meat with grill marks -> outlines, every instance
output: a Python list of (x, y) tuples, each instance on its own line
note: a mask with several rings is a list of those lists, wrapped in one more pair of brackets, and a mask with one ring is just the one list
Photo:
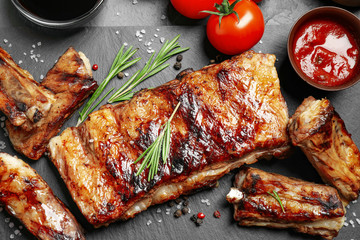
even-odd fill
[[(245, 164), (256, 162), (258, 158), (282, 157), (289, 151), (289, 140), (286, 128), (288, 121), (287, 107), (280, 91), (279, 81), (274, 65), (276, 56), (268, 54), (260, 54), (250, 51), (216, 65), (211, 65), (197, 71), (187, 70), (176, 79), (153, 89), (146, 89), (139, 92), (130, 100), (114, 105), (107, 105), (89, 115), (88, 119), (80, 126), (68, 128), (59, 136), (52, 138), (49, 144), (50, 157), (64, 180), (74, 200), (87, 220), (96, 227), (108, 224), (119, 219), (123, 220), (133, 217), (150, 206), (170, 200), (204, 187), (214, 186), (219, 178), (231, 170)], [(170, 152), (165, 165), (161, 159), (155, 178), (148, 182), (148, 168), (136, 177), (141, 162), (133, 163), (139, 156), (158, 137), (162, 126), (168, 119), (179, 102), (180, 106), (171, 122), (171, 131)]]
[(337, 188), (342, 197), (345, 202), (349, 202), (358, 198), (360, 189), (360, 156), (359, 151), (346, 129), (343, 121), (335, 110), (328, 99), (317, 100), (312, 97), (307, 97), (298, 108), (295, 113), (291, 118), (289, 124), (289, 132), (293, 145), (300, 147), (319, 174), (325, 183), (329, 184)]
[(44, 180), (27, 164), (23, 161), (6, 153), (0, 153), (0, 204), (4, 205), (6, 210), (12, 215), (19, 219), (31, 233), (39, 239), (48, 240), (69, 239), (76, 240), (85, 239), (81, 226), (77, 222), (75, 218), (59, 199), (55, 196), (50, 188)]
[[(234, 205), (234, 218), (242, 226), (261, 226), (275, 228), (292, 228), (299, 232), (315, 235), (319, 235), (326, 239), (332, 239), (337, 236), (339, 231), (343, 225), (345, 218), (345, 210), (340, 197), (335, 188), (328, 186), (317, 184), (283, 176), (278, 174), (268, 173), (258, 169), (245, 167), (235, 176), (234, 186), (227, 195), (227, 200)], [(275, 199), (277, 193), (280, 200)], [(282, 204), (283, 210), (280, 204)]]
[[(89, 61), (83, 53), (75, 51), (73, 48), (69, 48), (58, 60), (54, 67), (49, 71), (44, 79), (40, 84), (36, 83), (28, 73), (18, 67), (11, 59), (7, 58), (4, 60), (12, 64), (2, 66), (0, 78), (2, 86), (8, 86), (8, 88), (1, 88), (0, 99), (0, 108), (8, 117), (6, 124), (10, 139), (13, 145), (16, 150), (29, 158), (36, 160), (40, 158), (46, 150), (49, 140), (59, 132), (62, 125), (83, 102), (97, 87), (96, 81), (93, 80), (92, 73)], [(35, 113), (31, 119), (27, 118), (20, 124), (23, 115), (28, 116), (30, 110)], [(39, 94), (45, 90), (51, 97), (49, 101), (45, 102), (46, 98)], [(7, 114), (6, 110), (8, 106), (14, 106), (15, 110)], [(6, 99), (1, 99), (1, 95), (6, 97)], [(24, 113), (20, 110), (23, 108), (18, 106), (23, 106)], [(20, 116), (18, 118), (11, 116)], [(24, 81), (26, 84), (21, 85)], [(5, 110), (1, 106), (5, 106)]]
[(12, 125), (16, 126), (20, 126), (29, 121), (32, 123), (36, 123), (44, 116), (46, 116), (52, 104), (55, 100), (55, 97), (53, 93), (35, 81), (30, 73), (20, 68), (6, 51), (0, 47), (0, 109), (8, 118)]

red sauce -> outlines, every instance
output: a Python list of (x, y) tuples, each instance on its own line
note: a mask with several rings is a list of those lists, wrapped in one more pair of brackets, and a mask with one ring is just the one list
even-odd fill
[(297, 64), (305, 74), (315, 82), (327, 86), (335, 86), (340, 85), (348, 81), (356, 72), (358, 68), (359, 58), (359, 48), (354, 38), (348, 30), (344, 26), (337, 22), (329, 19), (313, 19), (302, 25), (295, 36), (293, 48), (295, 58)]

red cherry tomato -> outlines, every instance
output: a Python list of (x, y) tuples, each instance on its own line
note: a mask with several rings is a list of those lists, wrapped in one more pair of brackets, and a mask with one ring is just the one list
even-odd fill
[(216, 10), (215, 5), (215, 3), (221, 4), (223, 0), (171, 0), (171, 2), (175, 9), (180, 13), (185, 16), (189, 18), (195, 19), (199, 19), (207, 17), (210, 14), (206, 13), (201, 13), (202, 10), (214, 11)]
[[(213, 14), (209, 19), (207, 25), (207, 35), (210, 42), (217, 50), (225, 54), (230, 55), (239, 54), (253, 47), (261, 38), (264, 32), (265, 25), (262, 13), (259, 7), (251, 0), (242, 0), (235, 5), (234, 10), (238, 13), (240, 21), (239, 22), (237, 16), (233, 13), (222, 18), (220, 28), (219, 25), (219, 16)], [(233, 4), (233, 0), (228, 2)]]

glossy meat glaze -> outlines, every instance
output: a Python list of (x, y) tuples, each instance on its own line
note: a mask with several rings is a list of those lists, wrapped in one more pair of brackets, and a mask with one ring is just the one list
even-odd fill
[[(244, 167), (235, 177), (234, 186), (227, 196), (227, 200), (235, 206), (234, 216), (235, 220), (239, 221), (239, 225), (246, 226), (263, 226), (277, 228), (292, 228), (300, 232), (315, 235), (319, 235), (327, 239), (331, 239), (336, 237), (344, 222), (345, 216), (345, 210), (339, 195), (335, 189), (329, 186), (317, 184), (283, 176), (278, 174), (268, 173), (258, 169)], [(268, 193), (274, 194), (273, 190), (277, 193), (285, 211), (283, 211), (279, 202), (272, 196)]]
[(26, 127), (26, 122), (29, 121), (32, 123), (39, 121), (42, 117), (47, 115), (52, 103), (55, 101), (55, 97), (53, 93), (35, 81), (30, 73), (20, 68), (6, 51), (0, 47), (0, 109), (14, 126), (21, 126)]
[[(190, 70), (179, 74), (178, 78), (154, 89), (141, 90), (131, 100), (115, 105), (105, 105), (99, 110), (92, 113), (82, 125), (66, 129), (61, 135), (53, 138), (49, 144), (50, 157), (62, 176), (74, 200), (88, 221), (96, 227), (108, 224), (118, 219), (127, 219), (144, 210), (151, 205), (177, 198), (180, 194), (187, 194), (198, 188), (213, 186), (219, 178), (231, 170), (245, 163), (252, 163), (261, 157), (283, 157), (289, 148), (289, 141), (286, 130), (288, 119), (287, 106), (281, 94), (276, 70), (274, 66), (275, 56), (268, 54), (260, 54), (250, 51), (216, 65), (212, 65), (195, 72)], [(170, 116), (179, 100), (181, 104), (171, 123), (171, 147), (169, 156), (165, 165), (160, 161), (158, 173), (152, 181), (148, 182), (148, 170), (143, 171), (138, 177), (134, 176), (141, 162), (134, 164), (135, 160), (156, 138), (161, 131), (161, 127)]]
[[(47, 113), (42, 115), (37, 121), (27, 121), (20, 126), (13, 125), (11, 119), (6, 122), (6, 127), (9, 133), (10, 140), (16, 150), (29, 158), (36, 160), (40, 158), (46, 150), (47, 145), (50, 139), (57, 134), (65, 121), (70, 116), (97, 87), (97, 83), (93, 80), (91, 68), (89, 61), (83, 53), (75, 51), (73, 48), (69, 48), (58, 60), (54, 67), (50, 69), (43, 81), (38, 86), (39, 89), (46, 89), (52, 94), (54, 101), (49, 105), (49, 109)], [(39, 102), (39, 98), (33, 98), (30, 96), (28, 100), (33, 103)], [(27, 87), (24, 91), (28, 91)]]
[(289, 132), (293, 145), (300, 147), (319, 174), (325, 183), (329, 184), (337, 188), (343, 199), (347, 203), (358, 198), (360, 190), (360, 154), (358, 149), (347, 130), (343, 121), (336, 112), (328, 99), (324, 99), (318, 100), (312, 97), (307, 97), (298, 108), (295, 113), (291, 118), (289, 124)]
[(76, 240), (85, 239), (81, 228), (75, 218), (59, 199), (55, 197), (52, 191), (45, 181), (28, 164), (16, 157), (13, 157), (6, 153), (0, 153), (0, 204), (4, 205), (6, 210), (21, 221), (30, 232), (39, 239), (48, 240), (69, 239)]

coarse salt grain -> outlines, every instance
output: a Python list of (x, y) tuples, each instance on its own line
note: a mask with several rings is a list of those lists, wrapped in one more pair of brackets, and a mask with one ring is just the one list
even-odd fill
[(12, 222), (10, 222), (9, 225), (10, 228), (13, 228), (14, 227), (14, 223)]
[(164, 16), (163, 14), (160, 19), (163, 20), (167, 19), (166, 18), (165, 14)]
[(23, 63), (22, 59), (21, 61), (20, 59), (18, 62), (19, 65)]
[(119, 31), (114, 32), (118, 35), (119, 33)]
[(159, 219), (158, 222), (161, 223), (162, 221), (162, 219)]
[(13, 46), (12, 45), (11, 42), (8, 46), (9, 48)]
[(40, 75), (40, 79), (43, 79), (45, 77), (42, 75)]
[(146, 32), (145, 29), (142, 29), (140, 32), (143, 34), (147, 33)]
[(140, 35), (140, 31), (138, 29), (135, 34), (136, 37), (139, 37)]
[(161, 30), (158, 28), (155, 30), (158, 32)]
[(18, 235), (20, 232), (20, 230), (16, 229), (14, 232), (15, 235)]
[(356, 216), (356, 213), (354, 212), (352, 212), (353, 216)]
[(360, 219), (358, 218), (356, 218), (356, 222), (360, 225)]
[(344, 222), (344, 226), (347, 227), (349, 224), (346, 222)]
[(261, 40), (258, 42), (261, 44), (264, 42)]
[(27, 53), (26, 52), (23, 53), (26, 57)]
[(6, 146), (5, 142), (1, 141), (0, 142), (0, 150), (2, 150), (6, 148)]
[(159, 213), (161, 213), (161, 209), (159, 207), (156, 212)]
[(351, 227), (355, 227), (354, 222), (355, 221), (351, 220), (348, 222), (353, 226)]
[(10, 239), (12, 239), (16, 236), (14, 234), (10, 234)]
[(44, 63), (44, 60), (42, 59), (39, 61), (42, 63)]
[(150, 221), (149, 219), (146, 224), (148, 226), (152, 223), (151, 219)]
[(126, 77), (129, 76), (129, 73), (125, 72), (124, 74)]
[(165, 40), (165, 38), (163, 37), (162, 38), (161, 36), (160, 41), (162, 44)]
[(355, 200), (351, 202), (354, 204), (357, 203), (357, 200)]
[(43, 43), (39, 42), (38, 41), (37, 46), (41, 46), (42, 44)]
[(121, 14), (118, 12), (115, 14), (118, 16)]
[(138, 2), (138, 0), (133, 0), (132, 3), (134, 5), (136, 5)]
[(34, 43), (32, 46), (32, 48), (35, 48), (36, 47)]
[(125, 41), (123, 45), (125, 46), (128, 46), (128, 43), (126, 42)]
[(3, 41), (5, 44), (9, 42), (7, 41), (9, 40), (5, 39)]
[(158, 36), (158, 34), (154, 34), (154, 37), (157, 38)]
[(5, 218), (5, 222), (8, 223), (10, 222), (10, 218)]

